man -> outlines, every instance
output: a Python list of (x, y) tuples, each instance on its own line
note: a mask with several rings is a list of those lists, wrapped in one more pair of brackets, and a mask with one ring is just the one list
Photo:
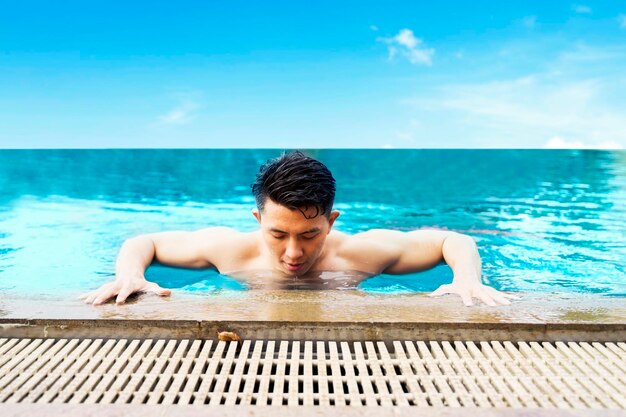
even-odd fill
[(226, 227), (214, 227), (192, 232), (174, 231), (143, 235), (129, 239), (122, 246), (116, 264), (116, 280), (82, 296), (86, 303), (101, 304), (114, 297), (117, 303), (122, 303), (134, 292), (153, 292), (160, 295), (168, 295), (172, 292), (144, 279), (144, 271), (154, 261), (173, 266), (195, 268), (216, 268), (221, 274), (245, 276), (259, 270), (273, 271), (272, 279), (287, 280), (297, 277), (313, 276), (312, 280), (321, 279), (314, 274), (324, 271), (361, 271), (360, 279), (380, 274), (404, 274), (432, 268), (443, 260), (452, 268), (454, 276), (453, 282), (440, 287), (430, 295), (436, 296), (451, 293), (459, 295), (467, 306), (472, 305), (474, 297), (488, 305), (510, 304), (507, 298), (515, 298), (483, 284), (481, 280), (481, 262), (474, 240), (468, 236), (449, 231), (433, 230), (419, 230), (408, 232), (376, 229), (353, 235), (348, 235), (331, 229), (340, 212), (332, 210), (335, 193), (335, 181), (330, 171), (322, 163), (299, 152), (292, 152), (267, 162), (260, 170), (252, 187), (257, 207), (252, 213), (260, 225), (260, 230), (244, 233)]

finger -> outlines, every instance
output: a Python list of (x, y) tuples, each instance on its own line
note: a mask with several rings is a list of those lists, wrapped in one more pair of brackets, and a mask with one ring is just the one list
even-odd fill
[(96, 305), (102, 304), (114, 296), (118, 293), (118, 289), (114, 287), (113, 287), (101, 292), (99, 296), (94, 300), (93, 304)]
[(125, 302), (125, 301), (128, 297), (130, 295), (134, 292), (133, 291), (132, 287), (127, 286), (123, 286), (125, 287), (122, 287), (116, 298), (116, 302), (117, 304), (121, 304)]
[(472, 298), (470, 294), (465, 292), (458, 295), (460, 295), (465, 306), (473, 306), (474, 304)]
[(154, 283), (149, 283), (146, 288), (148, 290), (162, 296), (167, 296), (171, 294), (171, 290), (160, 287), (158, 284)]
[(102, 291), (106, 290), (114, 286), (114, 282), (108, 282), (110, 283), (103, 284), (99, 289), (86, 293), (82, 294), (79, 298), (83, 298), (85, 303), (90, 304), (95, 300)]
[(93, 292), (84, 299), (84, 301), (86, 304), (90, 304), (93, 303), (93, 302), (97, 296), (97, 292)]
[(500, 292), (500, 294), (504, 297), (509, 299), (518, 300), (522, 299), (522, 297), (520, 296), (507, 293)]
[(494, 301), (499, 304), (504, 305), (509, 305), (512, 303), (504, 297), (503, 294), (499, 293), (492, 293), (491, 296)]
[(522, 299), (519, 296), (504, 292), (496, 290), (495, 288), (491, 287), (486, 287), (489, 292), (491, 295), (496, 294), (502, 297), (515, 300), (518, 299)]
[(476, 295), (481, 301), (490, 306), (496, 306), (496, 304), (494, 300), (484, 291), (479, 291)]
[(92, 295), (93, 291), (85, 293), (84, 293), (79, 296), (78, 299), (84, 299), (91, 295)]
[(429, 296), (434, 297), (439, 296), (450, 293), (449, 288), (449, 284), (444, 284), (437, 288), (436, 290), (429, 294)]

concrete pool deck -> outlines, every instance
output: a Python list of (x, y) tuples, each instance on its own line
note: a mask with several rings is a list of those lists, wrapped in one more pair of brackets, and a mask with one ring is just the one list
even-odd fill
[[(202, 295), (174, 293), (170, 298), (143, 293), (124, 304), (87, 305), (75, 297), (31, 297), (4, 295), (0, 300), (0, 352), (0, 414), (5, 415), (198, 415), (213, 411), (222, 415), (355, 415), (456, 415), (461, 412), (470, 416), (547, 416), (626, 415), (623, 372), (626, 368), (626, 297), (605, 297), (596, 295), (528, 293), (508, 306), (464, 306), (456, 295), (432, 298), (424, 294), (371, 294), (358, 291), (287, 291), (226, 292)], [(322, 404), (321, 387), (335, 386), (334, 398), (350, 398), (365, 402), (363, 406)], [(218, 341), (218, 331), (233, 331), (243, 339), (241, 343)], [(192, 401), (171, 404), (174, 398), (206, 399), (204, 405), (184, 405)], [(412, 406), (383, 406), (390, 395)], [(279, 398), (278, 408), (265, 405), (264, 396)], [(359, 391), (371, 383), (383, 391)], [(289, 390), (269, 384), (288, 383)], [(313, 397), (320, 405), (306, 405)], [(148, 405), (163, 400), (162, 405)]]
[(626, 341), (626, 297), (611, 297), (583, 294), (521, 293), (521, 300), (514, 300), (510, 306), (489, 307), (481, 304), (466, 308), (457, 296), (430, 297), (425, 294), (373, 294), (360, 291), (289, 291), (235, 291), (204, 295), (174, 293), (170, 298), (144, 294), (132, 298), (124, 305), (109, 303), (98, 306), (87, 305), (74, 297), (64, 298), (45, 296), (36, 299), (16, 296), (5, 296), (0, 299), (0, 336), (42, 337), (85, 336), (137, 337), (214, 338), (217, 331), (236, 331), (243, 338), (319, 339), (380, 340), (421, 337), (439, 340), (450, 339), (539, 340), (545, 341), (570, 339), (581, 341)]

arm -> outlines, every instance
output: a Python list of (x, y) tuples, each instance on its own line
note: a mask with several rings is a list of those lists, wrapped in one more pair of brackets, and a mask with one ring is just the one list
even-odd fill
[(430, 295), (437, 296), (450, 293), (459, 295), (467, 307), (473, 305), (473, 297), (477, 298), (488, 305), (493, 306), (497, 303), (507, 305), (511, 304), (507, 298), (517, 298), (498, 291), (493, 288), (482, 283), (482, 272), (481, 259), (474, 241), (470, 236), (455, 233), (443, 239), (442, 254), (444, 259), (453, 271), (453, 282), (450, 284), (445, 284), (441, 286)]
[(120, 250), (116, 264), (116, 277), (115, 281), (102, 285), (99, 289), (82, 295), (85, 303), (100, 304), (117, 295), (116, 302), (123, 303), (130, 294), (137, 292), (153, 292), (160, 295), (171, 295), (171, 290), (162, 288), (155, 283), (147, 281), (144, 276), (145, 270), (155, 260), (166, 265), (197, 268), (208, 268), (214, 266), (213, 262), (208, 258), (218, 259), (225, 242), (236, 232), (231, 229), (223, 228), (209, 228), (193, 232), (172, 231), (138, 236), (125, 241)]
[(443, 285), (430, 295), (436, 296), (451, 293), (458, 294), (462, 299), (465, 305), (473, 305), (472, 298), (475, 297), (492, 306), (497, 302), (503, 304), (511, 304), (506, 298), (514, 298), (483, 284), (481, 278), (482, 271), (480, 258), (474, 241), (471, 237), (454, 232), (438, 230), (418, 230), (406, 233), (389, 230), (373, 230), (356, 236), (360, 236), (356, 241), (360, 241), (359, 245), (353, 247), (353, 254), (360, 253), (359, 257), (368, 259), (369, 264), (373, 262), (379, 266), (378, 272), (390, 274), (402, 274), (415, 272), (431, 268), (444, 261), (451, 267), (454, 276), (452, 284)]

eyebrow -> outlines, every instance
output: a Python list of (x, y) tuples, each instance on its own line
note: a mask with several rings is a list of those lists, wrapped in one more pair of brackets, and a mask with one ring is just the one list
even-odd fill
[[(319, 232), (321, 229), (318, 227), (314, 227), (314, 228), (307, 230), (301, 233), (298, 234), (300, 235), (307, 234), (315, 232)], [(287, 232), (279, 229), (273, 228), (271, 228), (270, 231), (271, 232), (277, 233), (288, 234)]]

